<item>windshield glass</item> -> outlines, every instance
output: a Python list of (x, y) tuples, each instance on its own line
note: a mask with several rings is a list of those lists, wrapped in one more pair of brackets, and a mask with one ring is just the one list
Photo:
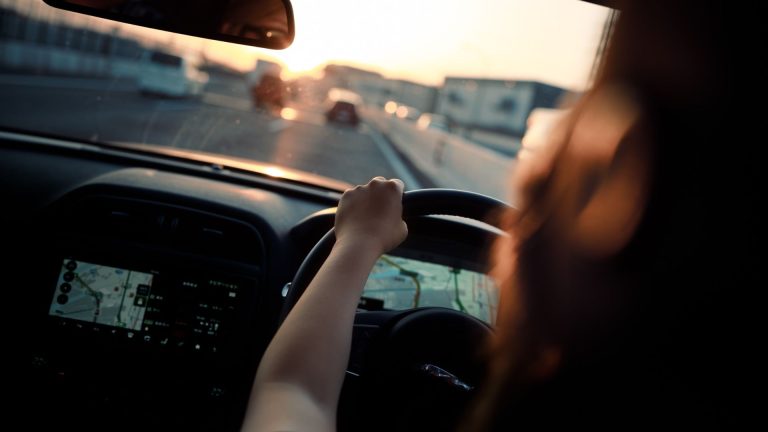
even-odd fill
[(57, 10), (40, 1), (0, 0), (0, 126), (91, 141), (131, 145), (208, 153), (274, 164), (273, 175), (280, 176), (280, 168), (296, 169), (357, 185), (377, 175), (403, 178), (408, 189), (427, 187), (459, 188), (512, 200), (505, 188), (510, 173), (514, 169), (532, 110), (552, 108), (576, 99), (589, 85), (610, 11), (605, 8), (577, 0), (474, 0), (452, 1), (438, 0), (371, 2), (344, 0), (293, 0), (297, 32), (294, 45), (283, 51), (271, 51), (162, 32)]

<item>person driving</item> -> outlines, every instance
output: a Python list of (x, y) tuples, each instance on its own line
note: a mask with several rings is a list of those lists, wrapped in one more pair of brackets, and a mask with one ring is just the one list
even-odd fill
[[(621, 14), (593, 89), (581, 98), (552, 134), (545, 153), (518, 171), (512, 186), (523, 196), (520, 208), (505, 215), (505, 227), (510, 236), (494, 245), (494, 274), (502, 289), (501, 306), (489, 358), (489, 376), (458, 430), (508, 430), (514, 427), (588, 426), (601, 428), (686, 427), (722, 427), (730, 421), (728, 365), (729, 349), (726, 287), (747, 276), (734, 272), (729, 260), (710, 252), (723, 242), (734, 241), (711, 227), (733, 226), (734, 214), (708, 206), (710, 194), (724, 187), (712, 178), (713, 152), (726, 134), (722, 119), (729, 104), (729, 78), (722, 47), (726, 29), (721, 1), (706, 5), (685, 1), (628, 1), (620, 3)], [(337, 405), (349, 353), (354, 312), (366, 279), (377, 257), (398, 245), (408, 234), (402, 215), (402, 181), (377, 177), (367, 184), (347, 191), (341, 199), (335, 221), (337, 241), (329, 257), (276, 334), (258, 367), (243, 431), (335, 431)], [(734, 243), (733, 254), (748, 254), (742, 243)]]

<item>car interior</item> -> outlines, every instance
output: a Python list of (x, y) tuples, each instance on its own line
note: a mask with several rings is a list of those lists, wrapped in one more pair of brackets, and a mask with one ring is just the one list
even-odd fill
[[(4, 214), (16, 226), (7, 244), (16, 252), (7, 258), (11, 286), (35, 286), (41, 289), (19, 291), (20, 315), (49, 317), (25, 323), (24, 380), (35, 384), (26, 387), (29, 401), (53, 414), (36, 420), (81, 424), (82, 419), (71, 414), (84, 404), (94, 409), (87, 424), (101, 424), (95, 419), (125, 418), (137, 426), (148, 423), (222, 430), (238, 428), (259, 358), (278, 325), (286, 300), (301, 294), (288, 286), (304, 258), (333, 225), (333, 209), (339, 194), (290, 184), (267, 177), (244, 178), (203, 165), (193, 165), (175, 160), (153, 160), (121, 150), (106, 153), (53, 140), (3, 133), (3, 169), (6, 180), (26, 179), (23, 189), (6, 183), (2, 189), (18, 214)], [(143, 326), (134, 331), (49, 316), (53, 296), (61, 291), (69, 265), (124, 269), (153, 279)], [(485, 268), (485, 252), (499, 231), (455, 219), (424, 216), (409, 220), (410, 238), (391, 254), (476, 269)], [(440, 363), (441, 356), (467, 369), (466, 347), (478, 344), (477, 332), (488, 331), (487, 324), (445, 311), (447, 322), (458, 320), (458, 328), (468, 327), (466, 339), (457, 343), (458, 333), (428, 340), (434, 350), (426, 348), (418, 333), (435, 330), (416, 323), (417, 334), (407, 333), (406, 347), (390, 348), (392, 355), (414, 355), (413, 344), (420, 346), (427, 358), (406, 359), (414, 364)], [(359, 312), (349, 378), (355, 386), (364, 373), (369, 340), (401, 320), (403, 312)], [(447, 191), (445, 196), (412, 195), (423, 214), (441, 214), (458, 199), (469, 203), (460, 216), (476, 216), (498, 204), (486, 197)], [(475, 367), (464, 379), (477, 384), (481, 371)], [(426, 326), (442, 322), (423, 317)]]
[[(9, 372), (13, 382), (23, 383), (12, 395), (25, 429), (102, 430), (239, 430), (260, 358), (279, 325), (319, 267), (333, 242), (334, 211), (348, 182), (274, 164), (75, 137), (52, 132), (41, 122), (39, 130), (3, 123), (0, 133), (0, 188), (5, 251), (3, 261), (14, 344), (13, 357), (20, 365)], [(392, 307), (385, 296), (364, 293), (355, 322), (353, 344), (339, 412), (339, 430), (442, 430), (454, 425), (484, 373), (480, 349), (493, 324), (493, 313), (469, 314), (466, 305), (446, 307), (425, 294), (419, 300), (418, 281), (408, 266), (421, 265), (453, 276), (444, 285), (458, 283), (460, 273), (480, 285), (489, 269), (488, 253), (491, 243), (504, 234), (494, 216), (511, 207), (505, 201), (479, 193), (445, 188), (426, 187), (404, 193), (404, 210), (410, 237), (380, 262), (389, 283), (418, 287), (405, 304)], [(150, 20), (112, 2), (46, 0), (46, 7), (208, 38), (269, 48), (285, 48), (294, 38), (294, 11), (288, 1), (280, 1), (283, 25), (236, 23), (226, 11), (216, 14), (217, 25)], [(276, 2), (258, 2), (266, 12)]]

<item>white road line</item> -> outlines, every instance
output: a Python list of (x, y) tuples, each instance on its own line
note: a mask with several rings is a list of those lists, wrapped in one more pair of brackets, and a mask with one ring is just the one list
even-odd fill
[(406, 166), (387, 140), (374, 128), (369, 126), (367, 131), (376, 145), (395, 172), (396, 176), (402, 180), (406, 186), (406, 190), (410, 190), (421, 189), (421, 184)]

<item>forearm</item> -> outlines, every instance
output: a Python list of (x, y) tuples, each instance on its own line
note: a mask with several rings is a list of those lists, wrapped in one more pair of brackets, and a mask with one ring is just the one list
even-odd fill
[(301, 390), (322, 409), (334, 415), (349, 355), (355, 310), (368, 274), (379, 255), (377, 251), (361, 242), (336, 245), (330, 255), (278, 331), (267, 350), (261, 362), (254, 386), (255, 398), (260, 391), (285, 385)]

